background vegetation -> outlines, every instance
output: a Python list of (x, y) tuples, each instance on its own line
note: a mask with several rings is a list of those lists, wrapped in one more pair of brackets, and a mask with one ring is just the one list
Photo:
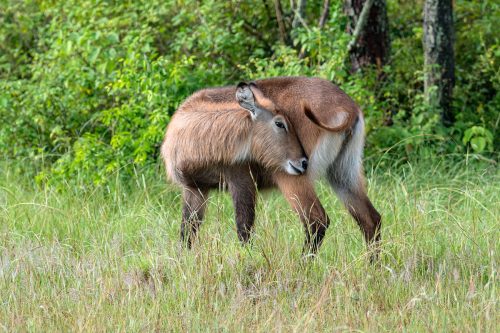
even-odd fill
[(293, 16), (289, 1), (281, 1), (288, 29), (288, 43), (282, 43), (272, 1), (155, 1), (75, 1), (2, 0), (0, 14), (0, 146), (5, 157), (24, 161), (23, 172), (34, 172), (40, 181), (58, 182), (78, 178), (90, 183), (103, 183), (118, 169), (124, 176), (132, 174), (135, 166), (142, 166), (156, 161), (159, 145), (170, 116), (183, 99), (197, 89), (208, 86), (234, 84), (242, 80), (282, 75), (313, 75), (326, 78), (338, 84), (362, 106), (367, 119), (368, 140), (367, 155), (377, 155), (388, 150), (401, 161), (418, 153), (428, 157), (438, 153), (464, 154), (468, 152), (480, 153), (489, 158), (500, 145), (497, 132), (500, 119), (499, 76), (498, 65), (500, 54), (496, 24), (500, 19), (500, 6), (497, 1), (455, 1), (456, 59), (456, 85), (453, 105), (454, 123), (446, 128), (441, 124), (438, 110), (425, 102), (423, 88), (422, 1), (387, 1), (392, 55), (383, 69), (384, 79), (380, 80), (380, 67), (351, 74), (347, 46), (351, 38), (346, 32), (347, 20), (340, 1), (331, 1), (328, 20), (321, 29), (317, 24), (324, 4), (320, 1), (308, 1), (302, 23), (291, 29)]

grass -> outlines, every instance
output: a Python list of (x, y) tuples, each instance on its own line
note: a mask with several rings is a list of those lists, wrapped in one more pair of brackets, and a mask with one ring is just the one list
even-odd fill
[(365, 331), (380, 332), (409, 331), (494, 332), (499, 330), (498, 299), (499, 224), (500, 210), (499, 172), (494, 165), (459, 163), (432, 162), (409, 165), (393, 170), (376, 170), (368, 173), (370, 196), (383, 216), (383, 251), (380, 266), (369, 266), (360, 231), (326, 186), (318, 183), (318, 191), (332, 222), (318, 257), (309, 263), (301, 260), (300, 253), (304, 235), (299, 221), (277, 192), (260, 194), (255, 234), (251, 245), (243, 247), (237, 241), (231, 203), (227, 194), (212, 193), (207, 218), (194, 248), (190, 252), (179, 246), (180, 208), (179, 190), (165, 183), (163, 176), (149, 177), (138, 175), (135, 181), (84, 191), (69, 186), (61, 191), (37, 187), (14, 175), (6, 165), (0, 171), (0, 329), (7, 331), (217, 331), (244, 332), (293, 331)]

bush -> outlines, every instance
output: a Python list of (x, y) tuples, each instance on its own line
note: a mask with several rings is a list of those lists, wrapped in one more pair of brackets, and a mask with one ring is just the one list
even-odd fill
[[(79, 179), (91, 183), (102, 184), (117, 170), (126, 178), (136, 167), (155, 162), (165, 128), (171, 115), (182, 100), (197, 89), (208, 86), (234, 84), (241, 80), (282, 75), (312, 75), (324, 77), (338, 84), (363, 107), (366, 117), (368, 136), (368, 156), (387, 151), (404, 158), (423, 150), (433, 153), (474, 151), (489, 154), (498, 149), (500, 144), (497, 134), (499, 101), (498, 57), (500, 53), (494, 27), (499, 15), (499, 6), (493, 1), (476, 2), (456, 1), (457, 53), (457, 85), (454, 105), (457, 122), (453, 127), (444, 128), (439, 121), (437, 112), (423, 102), (421, 27), (421, 8), (412, 1), (388, 1), (393, 54), (382, 81), (376, 70), (369, 69), (357, 74), (350, 74), (346, 49), (350, 37), (345, 33), (346, 20), (339, 1), (331, 4), (329, 23), (321, 30), (316, 23), (322, 4), (309, 4), (305, 26), (291, 32), (292, 42), (286, 45), (280, 43), (272, 6), (266, 2), (242, 1), (163, 1), (105, 2), (88, 0), (78, 1), (26, 1), (6, 0), (0, 6), (0, 122), (0, 145), (6, 158), (23, 160), (24, 172), (33, 172), (39, 181), (58, 183), (63, 180)], [(291, 17), (288, 2), (283, 2), (286, 18)]]

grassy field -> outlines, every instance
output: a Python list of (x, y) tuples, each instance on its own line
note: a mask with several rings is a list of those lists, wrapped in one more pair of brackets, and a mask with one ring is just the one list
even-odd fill
[(62, 191), (38, 187), (10, 172), (8, 167), (0, 166), (0, 329), (7, 331), (217, 331), (240, 332), (297, 331), (442, 332), (499, 331), (498, 276), (500, 225), (500, 172), (493, 164), (453, 164), (437, 161), (404, 166), (396, 170), (375, 169), (367, 173), (370, 196), (383, 216), (383, 251), (380, 266), (369, 266), (360, 231), (326, 186), (318, 183), (318, 191), (332, 222), (318, 257), (310, 262), (301, 260), (303, 227), (278, 192), (260, 193), (255, 234), (251, 246), (242, 247), (237, 241), (232, 206), (227, 194), (212, 193), (207, 218), (194, 249), (187, 251), (179, 246), (180, 208), (179, 190), (165, 183), (163, 176), (139, 176), (126, 186), (118, 182), (112, 185), (85, 192), (69, 186)]

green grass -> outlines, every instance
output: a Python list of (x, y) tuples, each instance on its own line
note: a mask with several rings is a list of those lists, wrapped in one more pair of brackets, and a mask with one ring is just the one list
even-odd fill
[(304, 262), (300, 255), (304, 235), (300, 223), (278, 192), (260, 193), (255, 233), (251, 246), (242, 247), (237, 240), (231, 203), (227, 194), (212, 193), (207, 216), (194, 249), (188, 251), (179, 246), (180, 208), (179, 190), (165, 183), (163, 176), (139, 177), (125, 186), (118, 182), (112, 186), (83, 191), (69, 185), (61, 191), (37, 187), (10, 172), (5, 165), (0, 170), (0, 327), (4, 331), (227, 331), (235, 332), (302, 331), (370, 331), (375, 332), (414, 331), (499, 331), (498, 272), (500, 228), (500, 177), (496, 166), (489, 164), (453, 164), (436, 162), (403, 166), (395, 170), (376, 170), (367, 174), (370, 196), (383, 216), (383, 250), (380, 266), (369, 266), (360, 231), (326, 186), (318, 183), (318, 191), (332, 222), (318, 257), (314, 261)]

